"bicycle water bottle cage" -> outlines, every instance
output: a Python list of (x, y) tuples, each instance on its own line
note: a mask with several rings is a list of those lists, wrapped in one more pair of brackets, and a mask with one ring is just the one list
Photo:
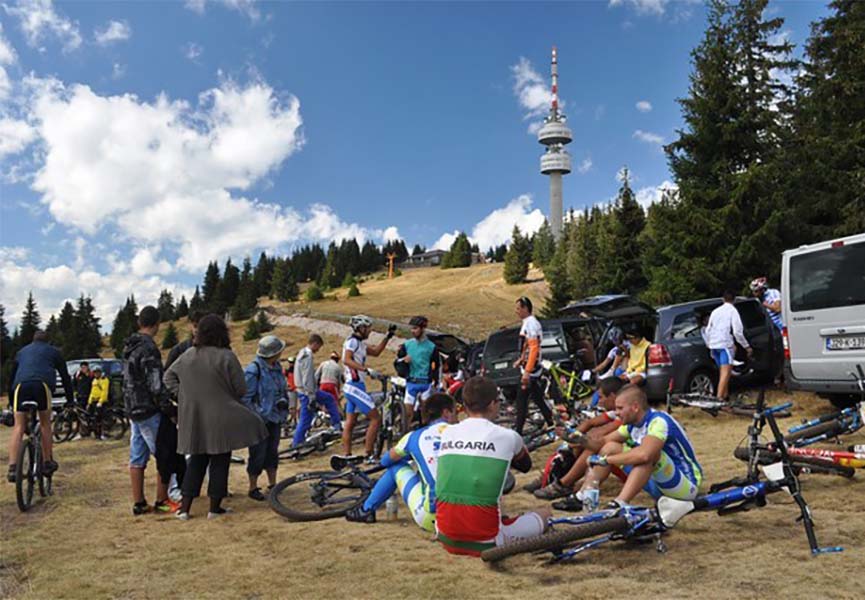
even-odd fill
[(675, 499), (665, 496), (663, 496), (657, 500), (657, 508), (658, 514), (663, 525), (668, 528), (674, 527), (679, 520), (694, 510), (694, 503), (691, 501), (687, 501)]

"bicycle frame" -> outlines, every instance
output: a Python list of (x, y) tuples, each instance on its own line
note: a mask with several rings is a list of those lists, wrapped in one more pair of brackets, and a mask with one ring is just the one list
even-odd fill
[(594, 390), (591, 386), (584, 382), (576, 371), (570, 371), (550, 361), (543, 361), (542, 367), (552, 379), (551, 384), (554, 384), (562, 395), (562, 399), (573, 403), (592, 394)]
[(795, 447), (786, 449), (791, 456), (806, 456), (824, 459), (832, 463), (853, 468), (865, 468), (865, 452), (851, 452), (808, 448)]
[(844, 435), (853, 433), (865, 426), (865, 403), (861, 402), (856, 405), (838, 412), (824, 415), (790, 428), (787, 433), (794, 434), (808, 428), (835, 420), (838, 422), (838, 427), (833, 430), (813, 437), (796, 440), (791, 444), (795, 447), (800, 447)]

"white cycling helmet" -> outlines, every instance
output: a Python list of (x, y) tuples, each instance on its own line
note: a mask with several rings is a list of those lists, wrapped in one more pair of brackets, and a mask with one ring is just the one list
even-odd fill
[(370, 317), (360, 314), (362, 315), (356, 315), (351, 317), (349, 324), (353, 331), (357, 332), (361, 327), (371, 327), (373, 323), (372, 319)]
[(750, 286), (750, 291), (755, 292), (765, 289), (767, 286), (767, 279), (764, 277), (760, 277), (751, 281)]

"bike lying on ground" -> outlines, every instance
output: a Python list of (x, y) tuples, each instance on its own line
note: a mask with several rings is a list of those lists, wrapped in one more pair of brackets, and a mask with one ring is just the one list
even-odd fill
[(16, 479), (16, 500), (20, 511), (25, 512), (32, 506), (34, 488), (38, 485), (40, 496), (45, 497), (53, 494), (52, 476), (43, 472), (44, 458), (41, 440), (42, 434), (38, 418), (37, 402), (24, 401), (19, 404), (18, 410), (27, 413), (25, 424), (25, 432), (18, 450), (15, 475)]
[[(658, 551), (662, 552), (667, 549), (660, 536), (676, 525), (681, 518), (694, 511), (716, 510), (722, 515), (745, 511), (766, 505), (766, 495), (784, 490), (793, 497), (799, 509), (812, 555), (842, 551), (840, 547), (821, 548), (817, 542), (810, 509), (802, 495), (796, 470), (783, 442), (783, 437), (775, 419), (777, 413), (791, 407), (789, 403), (764, 410), (762, 393), (749, 430), (750, 459), (746, 476), (713, 485), (708, 495), (702, 495), (692, 501), (678, 500), (663, 496), (652, 508), (631, 506), (604, 510), (578, 517), (549, 519), (550, 530), (542, 535), (484, 551), (481, 556), (484, 561), (493, 562), (521, 553), (551, 551), (553, 562), (570, 559), (589, 549), (614, 540), (636, 541), (655, 540)], [(780, 461), (769, 465), (760, 465), (762, 454), (767, 451), (780, 454)], [(762, 430), (767, 423), (776, 442), (770, 446), (760, 441)], [(761, 479), (761, 470), (767, 479)]]
[(860, 402), (855, 406), (808, 421), (789, 429), (785, 440), (796, 447), (802, 447), (815, 443), (835, 439), (843, 435), (847, 435), (855, 432), (862, 428), (865, 423), (865, 402)]
[[(674, 393), (668, 392), (666, 400), (667, 412), (672, 414), (674, 406), (700, 408), (714, 417), (721, 413), (726, 413), (734, 415), (752, 417), (757, 407), (756, 403), (750, 402), (747, 394), (740, 394), (730, 401), (721, 400), (714, 396), (698, 392), (682, 393)], [(791, 416), (789, 409), (777, 412), (776, 417), (785, 418)]]

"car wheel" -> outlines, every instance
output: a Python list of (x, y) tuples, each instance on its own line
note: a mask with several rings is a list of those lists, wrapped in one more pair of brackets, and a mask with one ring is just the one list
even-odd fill
[(689, 376), (685, 387), (687, 392), (692, 393), (698, 393), (708, 395), (715, 395), (716, 391), (716, 385), (714, 377), (708, 371), (696, 371)]

